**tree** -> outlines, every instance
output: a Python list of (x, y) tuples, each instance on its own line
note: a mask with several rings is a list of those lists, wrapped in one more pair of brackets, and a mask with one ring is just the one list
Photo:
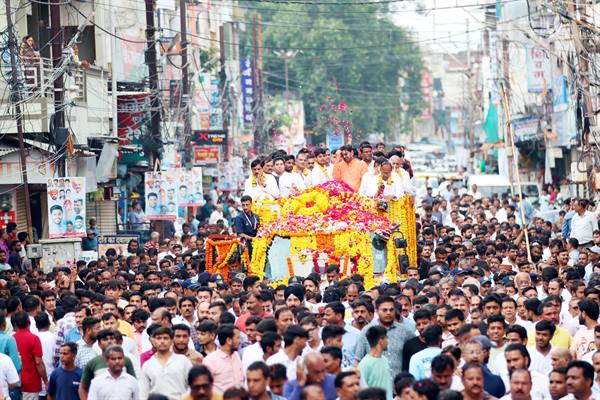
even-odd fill
[[(423, 105), (420, 86), (423, 65), (420, 52), (415, 42), (403, 29), (392, 22), (387, 11), (387, 3), (360, 4), (348, 1), (348, 5), (319, 3), (321, 4), (260, 3), (253, 1), (242, 2), (251, 20), (253, 11), (261, 14), (263, 27), (263, 56), (265, 89), (271, 93), (280, 93), (285, 89), (284, 62), (273, 51), (297, 50), (295, 57), (288, 61), (290, 91), (304, 100), (307, 127), (318, 128), (320, 107), (327, 97), (344, 100), (348, 108), (353, 110), (352, 117), (353, 135), (356, 140), (372, 132), (388, 133), (401, 128), (400, 121), (410, 121), (421, 113)], [(402, 88), (398, 83), (400, 76), (404, 84)]]

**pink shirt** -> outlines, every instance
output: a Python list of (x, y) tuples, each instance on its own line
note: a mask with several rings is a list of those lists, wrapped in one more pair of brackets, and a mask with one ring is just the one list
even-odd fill
[(244, 387), (244, 374), (241, 360), (237, 351), (230, 355), (224, 352), (220, 348), (204, 357), (203, 363), (210, 371), (214, 379), (214, 387), (223, 393), (228, 389), (234, 387)]

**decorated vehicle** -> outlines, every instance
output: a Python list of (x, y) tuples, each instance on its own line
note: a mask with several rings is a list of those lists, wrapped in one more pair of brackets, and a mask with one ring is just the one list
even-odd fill
[(327, 265), (339, 265), (342, 276), (348, 276), (355, 273), (363, 275), (367, 288), (383, 279), (389, 282), (396, 282), (399, 274), (410, 265), (416, 265), (416, 241), (414, 205), (411, 198), (406, 196), (398, 200), (383, 201), (363, 196), (355, 192), (342, 181), (330, 181), (320, 185), (311, 187), (288, 198), (256, 204), (254, 210), (259, 216), (261, 222), (257, 236), (253, 241), (253, 253), (248, 272), (274, 282), (285, 280), (290, 276), (307, 276), (312, 270), (323, 273)]

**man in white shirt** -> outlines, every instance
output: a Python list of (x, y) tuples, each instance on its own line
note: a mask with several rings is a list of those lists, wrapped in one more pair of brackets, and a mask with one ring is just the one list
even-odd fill
[(402, 167), (403, 160), (399, 156), (395, 155), (390, 158), (390, 162), (393, 167), (394, 172), (399, 175), (400, 179), (403, 189), (404, 193), (414, 198), (416, 194), (416, 189), (412, 181), (408, 172)]
[(192, 363), (186, 356), (179, 354), (175, 354), (172, 350), (172, 331), (168, 328), (161, 327), (152, 332), (153, 344), (157, 352), (143, 365), (140, 380), (140, 399), (146, 399), (150, 393), (161, 394), (169, 398), (177, 399), (183, 397), (188, 390), (187, 375), (192, 367)]
[[(287, 198), (292, 194), (304, 190), (306, 187), (303, 175), (294, 171), (293, 161), (295, 160), (293, 155), (287, 156), (286, 168), (286, 172), (280, 176), (279, 180), (279, 184), (280, 194), (281, 198)], [(289, 161), (293, 162), (291, 168), (289, 168)]]
[(327, 164), (326, 149), (322, 148), (315, 149), (316, 162), (310, 174), (310, 179), (311, 185), (315, 186), (326, 182), (332, 180), (332, 174), (333, 166)]
[(123, 349), (119, 346), (109, 346), (104, 353), (108, 368), (106, 372), (94, 378), (91, 382), (88, 396), (88, 400), (108, 400), (112, 399), (135, 400), (140, 399), (138, 384), (136, 378), (124, 371), (125, 359)]
[(297, 174), (300, 179), (301, 179), (303, 183), (305, 188), (311, 185), (310, 176), (310, 171), (307, 166), (308, 162), (307, 161), (310, 153), (308, 149), (302, 148), (298, 153), (295, 161), (295, 165), (292, 171), (292, 174)]
[(399, 176), (392, 173), (392, 165), (387, 160), (381, 164), (379, 175), (371, 176), (367, 174), (362, 178), (366, 180), (364, 195), (371, 197), (382, 197), (386, 200), (395, 200), (401, 198), (404, 194), (403, 186), (399, 179)]
[(585, 246), (593, 243), (593, 232), (598, 229), (598, 221), (596, 215), (590, 211), (586, 210), (589, 202), (585, 199), (576, 199), (573, 206), (575, 213), (571, 220), (571, 228), (570, 237), (578, 240), (580, 246)]
[(252, 173), (246, 180), (244, 187), (244, 195), (248, 195), (255, 201), (275, 199), (279, 197), (279, 190), (277, 186), (277, 182), (273, 176), (269, 174), (265, 174), (262, 170), (260, 158), (251, 162)]

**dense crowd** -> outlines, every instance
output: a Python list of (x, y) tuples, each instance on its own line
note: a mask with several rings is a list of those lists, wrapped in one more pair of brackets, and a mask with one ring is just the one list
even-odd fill
[[(400, 146), (386, 153), (384, 145), (363, 143), (358, 150), (347, 146), (332, 154), (326, 149), (303, 150), (295, 156), (278, 152), (251, 163), (252, 171), (240, 199), (233, 194), (207, 193), (207, 205), (163, 238), (155, 231), (146, 243), (131, 240), (125, 253), (110, 249), (96, 261), (82, 261), (44, 273), (26, 258), (23, 248), (30, 239), (13, 224), (0, 234), (0, 399), (172, 399), (339, 400), (444, 399), (572, 399), (600, 399), (600, 311), (600, 233), (595, 205), (585, 199), (565, 199), (557, 222), (539, 219), (529, 204), (507, 197), (484, 198), (475, 188), (450, 188), (434, 197), (431, 191), (417, 203), (418, 263), (401, 271), (398, 283), (383, 282), (374, 287), (364, 287), (364, 276), (341, 276), (339, 265), (328, 265), (323, 274), (314, 272), (305, 277), (291, 276), (287, 284), (274, 287), (241, 269), (238, 259), (231, 262), (231, 276), (207, 273), (204, 241), (209, 233), (236, 233), (250, 246), (261, 221), (252, 211), (252, 200), (277, 199), (330, 179), (340, 179), (362, 194), (387, 200), (405, 195), (415, 196), (411, 166)], [(83, 248), (94, 248), (96, 235), (103, 230), (92, 222)], [(139, 223), (146, 222), (137, 203), (133, 208)], [(519, 209), (521, 205), (527, 220), (523, 225)]]

